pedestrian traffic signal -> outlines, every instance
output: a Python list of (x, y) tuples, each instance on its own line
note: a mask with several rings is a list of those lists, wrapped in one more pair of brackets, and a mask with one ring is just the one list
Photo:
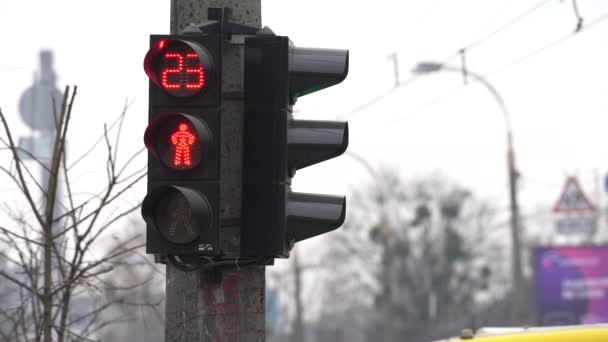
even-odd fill
[(193, 157), (191, 151), (193, 145), (198, 142), (197, 136), (189, 132), (189, 125), (184, 122), (178, 123), (178, 129), (171, 134), (171, 143), (173, 146), (173, 168), (184, 168), (189, 169), (197, 165), (200, 160), (200, 155), (194, 154), (195, 160), (194, 166), (192, 160)]
[(196, 191), (189, 188), (174, 186), (163, 186), (157, 188), (146, 197), (143, 204), (145, 211), (144, 215), (147, 223), (154, 227), (157, 231), (165, 240), (174, 244), (180, 245), (192, 243), (199, 240), (201, 233), (200, 227), (210, 226), (211, 220), (211, 208), (209, 203), (206, 198)]
[(341, 196), (295, 193), (290, 190), (291, 179), (297, 170), (340, 155), (345, 151), (348, 144), (348, 126), (346, 122), (296, 120), (292, 119), (292, 106), (299, 97), (339, 83), (344, 80), (348, 72), (348, 50), (342, 50), (297, 48), (292, 46), (288, 37), (277, 36), (268, 29), (263, 29), (255, 36), (245, 38), (244, 81), (245, 102), (243, 143), (241, 256), (287, 257), (290, 249), (296, 242), (328, 232), (341, 226), (345, 217), (345, 198)]
[(192, 170), (199, 166), (202, 160), (208, 163), (208, 158), (213, 146), (213, 139), (211, 131), (204, 121), (194, 116), (186, 114), (168, 112), (162, 113), (150, 122), (144, 136), (144, 142), (150, 153), (166, 167), (175, 170)]
[(150, 80), (149, 91), (149, 123), (144, 136), (144, 142), (149, 152), (148, 167), (148, 193), (142, 204), (142, 214), (147, 224), (147, 253), (179, 256), (196, 256), (201, 255), (214, 256), (219, 253), (219, 193), (220, 181), (219, 164), (220, 134), (221, 36), (217, 34), (168, 35), (150, 35), (150, 49), (144, 58), (144, 69)]

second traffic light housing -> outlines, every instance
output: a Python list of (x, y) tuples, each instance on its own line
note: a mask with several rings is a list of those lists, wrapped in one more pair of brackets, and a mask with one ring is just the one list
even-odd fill
[(294, 48), (287, 37), (277, 36), (263, 29), (257, 36), (245, 38), (244, 82), (245, 102), (243, 144), (243, 171), (241, 256), (287, 257), (293, 244), (299, 241), (325, 233), (341, 226), (345, 217), (345, 198), (341, 196), (297, 193), (291, 191), (290, 184), (296, 170), (315, 164), (340, 155), (346, 150), (348, 143), (348, 126), (346, 122), (296, 120), (292, 119), (292, 106), (299, 97), (336, 84), (344, 80), (348, 72), (348, 50)]

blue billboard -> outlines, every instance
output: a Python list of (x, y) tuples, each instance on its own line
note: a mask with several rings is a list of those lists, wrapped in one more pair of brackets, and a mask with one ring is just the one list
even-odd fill
[(545, 326), (560, 325), (602, 323), (608, 323), (608, 246), (581, 246), (579, 247), (540, 247), (535, 250), (534, 266), (536, 274), (536, 283), (538, 323)]

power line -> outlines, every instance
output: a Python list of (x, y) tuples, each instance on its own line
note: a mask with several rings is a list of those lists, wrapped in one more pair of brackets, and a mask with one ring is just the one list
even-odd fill
[(375, 97), (367, 102), (362, 104), (350, 111), (339, 116), (340, 119), (352, 118), (365, 109), (379, 102), (383, 99), (390, 95), (400, 88), (411, 83), (411, 82), (415, 81), (416, 77), (412, 77), (405, 82), (400, 82), (398, 86), (396, 86), (381, 94)]
[[(523, 12), (498, 28), (467, 45), (458, 51), (441, 60), (440, 64), (444, 64), (474, 47), (478, 47), (493, 37), (509, 28), (536, 11), (541, 8), (552, 0), (542, 0), (534, 6)], [(400, 88), (404, 87), (411, 84), (422, 75), (412, 75), (406, 81), (402, 82), (385, 92), (358, 106), (346, 113), (339, 116), (342, 119), (352, 118), (364, 110), (386, 98)]]
[(385, 126), (391, 126), (395, 125), (404, 121), (413, 119), (417, 117), (431, 108), (443, 102), (447, 99), (451, 98), (457, 95), (459, 91), (463, 89), (465, 85), (461, 85), (454, 88), (450, 91), (446, 92), (431, 100), (426, 102), (419, 106), (414, 109), (410, 115), (404, 116), (399, 117), (385, 124)]
[[(405, 82), (399, 82), (399, 85), (394, 87), (383, 93), (375, 97), (369, 101), (361, 105), (350, 111), (339, 116), (339, 118), (343, 119), (352, 118), (361, 112), (365, 109), (379, 102), (390, 95), (395, 92), (399, 89), (409, 85), (419, 79), (421, 75), (411, 75)], [(458, 54), (453, 54), (448, 57), (444, 58), (440, 63), (446, 63), (455, 57)]]
[(469, 50), (474, 47), (481, 45), (487, 41), (523, 19), (536, 11), (541, 8), (548, 3), (555, 0), (543, 0), (514, 18), (493, 31), (483, 36), (477, 40), (467, 45), (462, 49)]
[[(605, 14), (598, 17), (584, 26), (581, 30), (573, 32), (561, 37), (560, 38), (531, 51), (507, 63), (487, 74), (489, 76), (495, 75), (503, 72), (515, 66), (564, 42), (575, 36), (587, 31), (596, 25), (608, 19), (608, 13)], [(412, 119), (430, 108), (440, 103), (444, 100), (455, 96), (456, 94), (454, 90), (445, 93), (426, 103), (420, 106), (409, 115), (401, 117), (386, 124), (392, 126), (405, 120)], [(466, 85), (462, 85), (455, 88), (456, 91), (460, 90)]]
[(509, 62), (489, 73), (488, 75), (492, 75), (500, 73), (505, 71), (521, 63), (526, 60), (543, 52), (552, 48), (589, 29), (601, 22), (608, 19), (608, 13), (606, 13), (598, 17), (581, 28), (580, 30), (572, 32), (526, 54)]

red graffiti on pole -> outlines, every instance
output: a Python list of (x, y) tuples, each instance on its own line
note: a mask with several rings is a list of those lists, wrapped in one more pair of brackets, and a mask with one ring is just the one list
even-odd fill
[(213, 316), (215, 323), (215, 335), (212, 342), (221, 342), (236, 341), (237, 335), (237, 327), (239, 315), (239, 291), (238, 293), (239, 277), (236, 273), (231, 275), (225, 275), (220, 284), (206, 284), (202, 286), (203, 298), (208, 315)]

